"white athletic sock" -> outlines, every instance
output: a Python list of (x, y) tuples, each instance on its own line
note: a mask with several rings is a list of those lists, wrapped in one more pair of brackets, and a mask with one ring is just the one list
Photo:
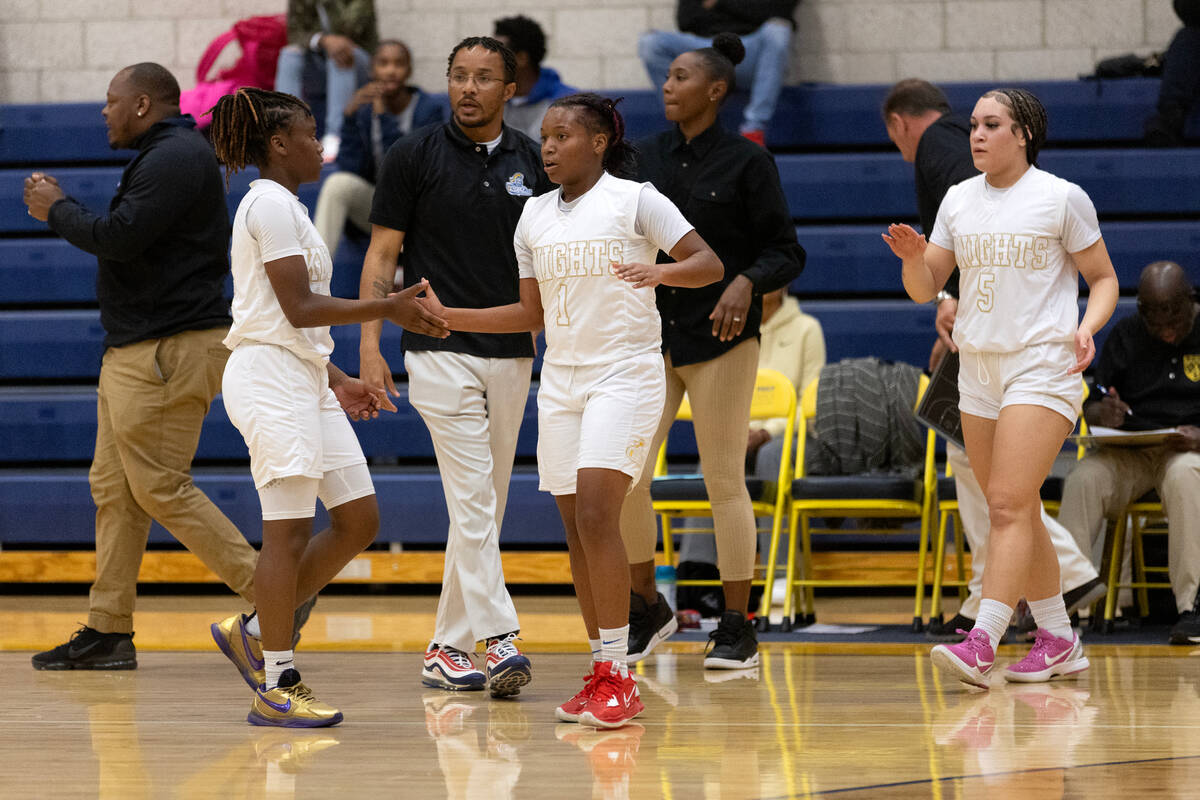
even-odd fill
[(601, 661), (614, 661), (623, 672), (626, 668), (628, 653), (628, 644), (629, 624), (616, 629), (599, 629), (600, 639)]
[(995, 650), (1007, 629), (1014, 612), (1012, 608), (997, 600), (984, 598), (981, 602), (974, 629), (982, 629), (987, 633), (992, 649)]
[(265, 688), (269, 690), (277, 687), (282, 673), (286, 670), (295, 668), (294, 659), (294, 653), (292, 649), (281, 651), (262, 650), (265, 670)]
[(595, 662), (603, 661), (601, 646), (602, 648), (602, 641), (600, 638), (592, 639), (589, 638), (589, 643), (592, 655), (592, 660)]
[(244, 628), (249, 635), (257, 639), (261, 639), (261, 633), (259, 621), (256, 611), (252, 611), (250, 615), (244, 619)]
[(1062, 594), (1060, 593), (1048, 598), (1037, 601), (1029, 601), (1028, 605), (1035, 620), (1039, 627), (1048, 631), (1057, 637), (1072, 642), (1074, 636)]

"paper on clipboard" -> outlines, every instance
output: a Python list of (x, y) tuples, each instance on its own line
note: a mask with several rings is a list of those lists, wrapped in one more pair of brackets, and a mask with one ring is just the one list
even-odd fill
[(1124, 446), (1133, 447), (1162, 445), (1168, 436), (1179, 433), (1179, 428), (1165, 428), (1137, 431), (1130, 431), (1100, 426), (1091, 426), (1087, 435), (1074, 435), (1072, 439), (1087, 444), (1101, 444), (1111, 446)]

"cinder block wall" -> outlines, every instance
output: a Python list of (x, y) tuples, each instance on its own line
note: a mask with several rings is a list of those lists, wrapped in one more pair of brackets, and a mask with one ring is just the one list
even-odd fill
[[(798, 31), (790, 80), (846, 83), (887, 82), (912, 75), (940, 81), (993, 79), (999, 82), (1072, 77), (1091, 70), (1097, 58), (1132, 51), (1142, 53), (1164, 49), (1180, 23), (1166, 0), (804, 0), (796, 11)], [(101, 99), (112, 73), (136, 61), (158, 61), (175, 71), (185, 89), (194, 84), (194, 67), (208, 42), (242, 16), (282, 12), (282, 0), (0, 0), (0, 102), (51, 102)], [(674, 0), (376, 0), (382, 35), (407, 40), (416, 55), (416, 83), (431, 90), (444, 90), (445, 57), (454, 43), (464, 36), (490, 32), (494, 17), (525, 12), (541, 22), (551, 38), (547, 63), (559, 69), (569, 82), (582, 87), (608, 89), (649, 87), (649, 81), (636, 56), (636, 36), (646, 28), (674, 28)]]

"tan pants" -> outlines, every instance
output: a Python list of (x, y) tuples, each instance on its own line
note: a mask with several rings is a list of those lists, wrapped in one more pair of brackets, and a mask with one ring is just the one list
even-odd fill
[(631, 565), (653, 560), (657, 542), (658, 524), (651, 505), (650, 486), (656, 456), (672, 425), (685, 390), (692, 408), (696, 437), (706, 489), (712, 507), (717, 549), (717, 563), (723, 581), (739, 581), (752, 579), (755, 560), (756, 525), (745, 481), (745, 460), (750, 412), (758, 365), (759, 341), (751, 338), (713, 360), (676, 368), (666, 355), (667, 388), (665, 408), (641, 478), (626, 499), (622, 509), (621, 530)]
[(235, 591), (252, 604), (253, 578), (257, 553), (233, 524), (193, 483), (190, 472), (203, 421), (213, 397), (218, 393), (228, 352), (222, 343), (226, 328), (184, 332), (173, 336), (109, 349), (104, 353), (98, 388), (98, 428), (94, 458), (88, 478), (96, 507), (96, 578), (91, 590), (88, 626), (102, 632), (131, 633), (138, 574), (152, 519), (157, 521)]
[(335, 172), (323, 182), (318, 198), (314, 218), (314, 224), (320, 236), (329, 249), (331, 259), (335, 258), (347, 220), (364, 232), (369, 232), (371, 228), (369, 219), (375, 186), (353, 172)]
[(1106, 519), (1116, 519), (1126, 506), (1152, 489), (1157, 489), (1168, 519), (1168, 570), (1179, 612), (1191, 611), (1200, 582), (1200, 452), (1174, 453), (1161, 448), (1104, 447), (1097, 450), (1078, 463), (1065, 481), (1059, 520), (1074, 536), (1081, 550), (1100, 564), (1101, 553), (1096, 552), (1102, 543)]

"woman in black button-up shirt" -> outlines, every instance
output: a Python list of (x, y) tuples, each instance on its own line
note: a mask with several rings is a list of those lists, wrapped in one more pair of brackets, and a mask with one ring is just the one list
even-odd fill
[[(803, 269), (806, 253), (798, 243), (773, 158), (763, 148), (721, 126), (717, 119), (719, 107), (734, 86), (734, 66), (745, 53), (738, 37), (721, 33), (710, 47), (684, 53), (673, 62), (662, 91), (667, 118), (677, 125), (640, 143), (641, 178), (650, 182), (677, 205), (724, 262), (725, 278), (702, 289), (657, 288), (657, 304), (661, 315), (668, 384), (666, 408), (650, 452), (652, 460), (672, 423), (685, 390), (691, 403), (707, 492), (712, 504), (720, 570), (727, 606), (704, 666), (734, 668), (758, 663), (753, 629), (745, 620), (755, 559), (755, 522), (743, 475), (750, 407), (757, 368), (762, 295), (789, 284)], [(630, 653), (647, 652), (654, 633), (669, 634), (670, 617), (654, 604), (662, 601), (654, 589), (655, 522), (649, 491), (652, 462), (625, 503), (621, 522), (631, 566), (634, 593), (643, 599), (631, 606)]]

